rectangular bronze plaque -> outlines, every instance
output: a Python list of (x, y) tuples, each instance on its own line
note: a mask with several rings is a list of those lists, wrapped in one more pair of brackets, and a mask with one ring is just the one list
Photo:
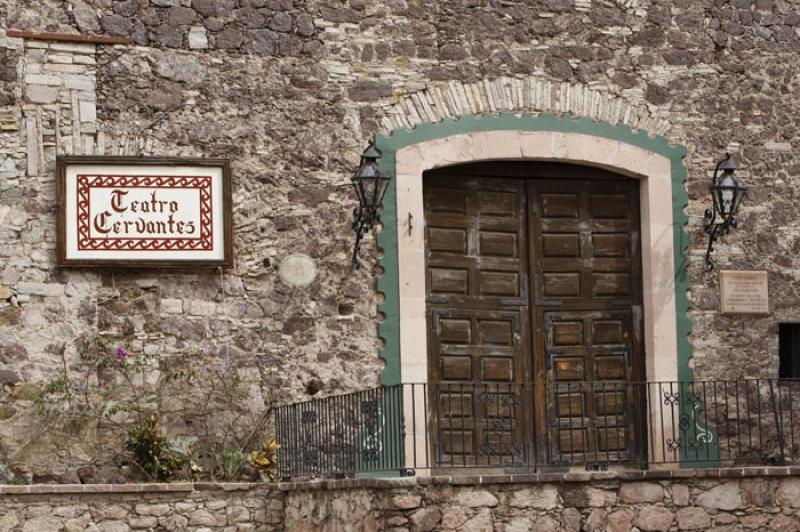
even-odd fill
[(722, 270), (720, 274), (721, 310), (722, 314), (749, 314), (764, 315), (769, 314), (768, 289), (767, 271), (742, 271)]

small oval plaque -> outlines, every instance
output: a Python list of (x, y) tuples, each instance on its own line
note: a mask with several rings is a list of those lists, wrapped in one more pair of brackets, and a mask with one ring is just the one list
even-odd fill
[(284, 258), (279, 265), (279, 274), (282, 281), (289, 286), (300, 287), (306, 287), (312, 284), (316, 280), (318, 273), (318, 269), (315, 261), (309, 256), (302, 254), (293, 254)]

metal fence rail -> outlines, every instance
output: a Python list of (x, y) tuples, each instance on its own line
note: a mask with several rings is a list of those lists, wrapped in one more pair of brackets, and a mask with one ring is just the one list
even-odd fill
[(644, 468), (653, 464), (679, 464), (683, 467), (736, 466), (796, 463), (800, 457), (800, 431), (794, 418), (800, 414), (800, 380), (744, 379), (690, 382), (568, 382), (536, 388), (529, 385), (499, 384), (400, 384), (279, 407), (276, 411), (279, 471), (283, 478), (352, 476), (359, 473), (396, 472), (409, 475), (420, 468), (443, 471), (462, 468), (479, 468), (505, 472), (531, 471), (578, 466), (596, 470), (618, 465)]

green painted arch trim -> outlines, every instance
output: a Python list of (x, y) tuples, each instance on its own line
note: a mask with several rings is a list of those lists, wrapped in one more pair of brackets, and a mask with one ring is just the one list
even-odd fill
[(384, 201), (384, 209), (382, 215), (383, 229), (378, 235), (378, 245), (382, 250), (380, 265), (384, 273), (378, 280), (378, 290), (384, 297), (378, 308), (384, 319), (379, 325), (378, 334), (384, 342), (380, 355), (386, 363), (380, 380), (385, 385), (400, 384), (400, 336), (398, 234), (396, 199), (396, 152), (409, 145), (466, 133), (486, 131), (545, 131), (577, 133), (617, 140), (667, 157), (671, 162), (673, 226), (677, 334), (678, 380), (693, 381), (693, 374), (689, 362), (692, 356), (692, 347), (688, 337), (691, 331), (691, 323), (687, 316), (689, 282), (687, 270), (688, 259), (686, 253), (688, 238), (685, 229), (688, 219), (684, 211), (688, 201), (684, 185), (688, 175), (682, 161), (688, 152), (683, 145), (672, 145), (662, 136), (650, 136), (644, 131), (633, 132), (627, 125), (614, 125), (604, 122), (596, 122), (586, 117), (578, 118), (548, 114), (535, 115), (523, 114), (501, 114), (497, 115), (471, 115), (435, 123), (421, 124), (411, 130), (403, 129), (375, 136), (375, 145), (382, 153), (380, 167), (391, 179)]

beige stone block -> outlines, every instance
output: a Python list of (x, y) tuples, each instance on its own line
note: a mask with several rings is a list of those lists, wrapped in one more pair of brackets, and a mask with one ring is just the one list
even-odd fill
[(678, 510), (677, 515), (678, 529), (680, 530), (707, 530), (711, 525), (711, 519), (708, 513), (703, 508), (689, 507)]
[(780, 481), (776, 493), (776, 499), (779, 505), (792, 508), (800, 508), (800, 478), (788, 478)]
[(203, 26), (194, 26), (190, 28), (188, 35), (188, 44), (191, 49), (204, 49), (208, 48), (208, 40), (206, 30)]
[(54, 64), (45, 64), (43, 68), (44, 72), (67, 73), (85, 73), (87, 70), (87, 66), (79, 64), (67, 64), (58, 63)]
[(800, 530), (800, 526), (795, 518), (789, 515), (779, 515), (770, 519), (768, 530), (778, 532), (794, 532)]
[(52, 74), (26, 74), (24, 79), (26, 84), (46, 85), (57, 86), (62, 86), (64, 83), (64, 79), (60, 76)]
[(546, 160), (552, 157), (551, 149), (552, 143), (552, 133), (548, 132), (519, 132), (519, 139), (521, 157), (525, 159), (536, 160)]
[(135, 512), (140, 515), (147, 516), (162, 516), (167, 514), (172, 510), (168, 504), (137, 504), (135, 507)]
[(717, 510), (725, 510), (729, 511), (739, 509), (743, 504), (742, 495), (739, 487), (736, 482), (728, 482), (717, 486), (699, 495), (696, 499), (697, 504), (705, 508)]
[(623, 508), (609, 514), (607, 518), (607, 532), (630, 532), (634, 515), (633, 509), (628, 508)]
[(690, 494), (689, 487), (683, 484), (674, 483), (671, 489), (673, 503), (677, 506), (688, 506), (690, 499)]
[(498, 504), (498, 498), (488, 490), (473, 489), (465, 488), (457, 492), (453, 500), (454, 504), (468, 508), (496, 507)]
[(96, 61), (94, 57), (86, 55), (76, 55), (71, 58), (74, 64), (96, 65)]
[(415, 176), (420, 175), (423, 169), (422, 164), (422, 155), (419, 149), (416, 145), (411, 145), (399, 150), (396, 155), (396, 164), (395, 171), (398, 176), (401, 175)]
[(670, 528), (674, 520), (674, 516), (673, 512), (666, 508), (657, 506), (644, 506), (639, 512), (634, 523), (640, 530), (649, 532), (650, 531), (667, 532)]
[(668, 158), (658, 155), (650, 153), (650, 157), (643, 163), (643, 167), (642, 173), (649, 178), (661, 179), (665, 179), (671, 182), (672, 163)]
[(512, 493), (508, 503), (510, 506), (518, 508), (532, 508), (542, 510), (548, 510), (556, 507), (558, 503), (558, 491), (556, 487), (552, 485), (542, 485), (529, 488), (525, 488), (516, 490)]
[[(512, 131), (493, 131), (480, 134), (474, 133), (457, 136), (462, 138), (456, 140), (458, 149), (455, 160), (445, 160), (437, 154), (434, 155), (440, 158), (441, 162), (438, 166), (444, 166), (448, 164), (497, 159), (507, 159), (518, 160), (522, 158), (522, 151), (517, 133)], [(426, 165), (428, 169), (434, 166)]]
[(47, 56), (47, 62), (51, 63), (60, 64), (73, 64), (73, 56), (68, 54), (51, 54)]
[(198, 509), (189, 514), (189, 524), (196, 526), (198, 525), (203, 526), (225, 526), (225, 516), (216, 516), (207, 510), (203, 509)]
[(409, 516), (411, 523), (414, 529), (421, 532), (434, 530), (438, 525), (441, 519), (442, 514), (440, 508), (436, 506), (427, 506), (427, 507), (419, 509)]
[(388, 509), (403, 510), (417, 508), (421, 503), (421, 498), (419, 495), (411, 494), (397, 494), (389, 497), (386, 504)]
[(15, 131), (19, 129), (19, 125), (18, 121), (17, 116), (11, 113), (0, 113), (0, 131)]
[(97, 119), (96, 110), (96, 106), (95, 102), (91, 101), (79, 101), (80, 122), (95, 122)]
[(35, 49), (46, 49), (50, 47), (50, 43), (46, 41), (30, 40), (25, 40), (21, 39), (24, 43), (26, 49), (34, 48)]
[(45, 297), (56, 297), (64, 295), (65, 291), (65, 285), (57, 283), (29, 282), (22, 281), (17, 284), (17, 293), (25, 295), (33, 295)]
[(213, 302), (200, 300), (191, 300), (187, 302), (187, 313), (194, 316), (211, 316), (217, 314), (217, 304)]
[(67, 88), (77, 90), (94, 91), (96, 87), (95, 76), (72, 74), (64, 75), (64, 83)]
[(26, 60), (26, 68), (30, 65), (36, 63), (43, 63), (47, 54), (47, 50), (43, 49), (33, 49), (29, 48), (24, 51), (24, 56)]
[(25, 97), (27, 101), (31, 103), (44, 104), (52, 103), (58, 100), (60, 88), (57, 86), (29, 84), (25, 86)]
[(44, 516), (40, 517), (36, 517), (25, 521), (22, 527), (22, 532), (60, 532), (62, 529), (62, 520), (57, 517), (51, 516)]
[(443, 530), (460, 530), (463, 525), (467, 520), (470, 514), (469, 511), (463, 508), (454, 506), (449, 506), (444, 509), (442, 520), (442, 526)]
[(169, 298), (167, 299), (161, 299), (161, 309), (163, 313), (170, 314), (183, 314), (183, 301), (180, 299), (173, 299)]
[(624, 503), (634, 503), (661, 502), (664, 498), (664, 491), (660, 484), (648, 482), (633, 482), (623, 484), (620, 489), (620, 500)]
[(50, 50), (60, 52), (69, 52), (79, 54), (94, 54), (96, 51), (96, 45), (89, 43), (70, 43), (54, 42), (49, 45)]
[(7, 37), (3, 36), (0, 40), (0, 47), (8, 49), (18, 49), (23, 47), (25, 43), (24, 39), (18, 38)]

